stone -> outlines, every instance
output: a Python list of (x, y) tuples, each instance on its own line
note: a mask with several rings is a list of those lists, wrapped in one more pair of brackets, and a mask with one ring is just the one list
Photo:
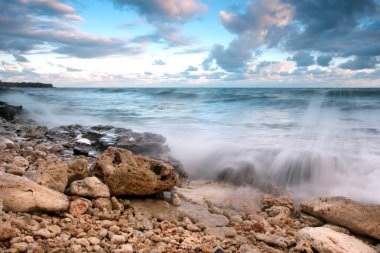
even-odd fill
[(0, 150), (8, 149), (12, 148), (16, 147), (15, 146), (14, 142), (2, 136), (0, 136)]
[(80, 198), (75, 200), (70, 203), (69, 212), (69, 213), (73, 215), (74, 217), (79, 216), (85, 213), (88, 209), (90, 207), (91, 201), (90, 201), (86, 199)]
[(110, 192), (108, 186), (103, 183), (96, 177), (86, 177), (86, 178), (72, 182), (70, 186), (70, 190), (71, 194), (80, 196), (84, 197), (97, 198), (106, 198), (110, 197)]
[(59, 212), (66, 211), (69, 205), (68, 198), (63, 194), (40, 185), (24, 177), (16, 176), (8, 173), (0, 172), (0, 195), (3, 201), (4, 211), (21, 212), (33, 212), (37, 211), (48, 212)]
[(181, 205), (181, 201), (179, 195), (177, 193), (173, 192), (171, 194), (171, 203), (175, 206), (179, 206)]
[(115, 253), (132, 253), (134, 252), (133, 247), (131, 244), (123, 244), (125, 245), (121, 245), (120, 248), (115, 250)]
[(199, 227), (193, 224), (187, 224), (186, 227), (186, 229), (192, 232), (200, 232), (201, 230)]
[(92, 201), (93, 203), (93, 207), (96, 208), (97, 208), (102, 211), (112, 211), (112, 204), (110, 199), (106, 198), (97, 198)]
[(111, 195), (115, 196), (120, 195), (133, 195), (144, 196), (172, 190), (178, 181), (178, 177), (175, 172), (172, 166), (161, 161), (156, 160), (136, 155), (129, 151), (121, 148), (109, 147), (94, 163), (91, 167), (91, 174), (97, 177), (109, 187)]
[(318, 227), (306, 227), (297, 232), (297, 239), (299, 243), (302, 243), (310, 246), (311, 250), (308, 252), (331, 253), (353, 253), (351, 252), (360, 253), (377, 253), (374, 249), (365, 244), (361, 241), (351, 236), (337, 232), (328, 228)]
[(111, 238), (111, 243), (116, 244), (124, 244), (126, 240), (124, 236), (120, 235), (113, 235)]
[(87, 160), (83, 159), (77, 159), (70, 163), (67, 167), (68, 181), (68, 185), (69, 185), (74, 181), (80, 180), (85, 178), (89, 176), (88, 164)]
[(95, 237), (90, 237), (86, 239), (93, 245), (97, 245), (101, 243), (99, 242), (101, 242), (99, 238)]
[(53, 190), (63, 193), (66, 187), (68, 181), (67, 172), (67, 167), (65, 163), (55, 155), (50, 155), (45, 158), (38, 166), (37, 172), (35, 173), (31, 179), (35, 182), (39, 184), (47, 187)]
[(15, 243), (11, 245), (11, 248), (14, 248), (18, 250), (18, 252), (26, 252), (28, 248), (28, 244), (25, 242), (17, 242), (19, 243)]
[(301, 203), (301, 207), (303, 211), (312, 215), (323, 219), (333, 224), (344, 227), (355, 233), (366, 235), (380, 240), (380, 205), (368, 204), (363, 204), (356, 202), (344, 197), (321, 197), (319, 198), (315, 198)]
[(22, 110), (22, 106), (13, 106), (1, 101), (0, 102), (0, 117), (5, 119), (6, 120), (13, 120), (16, 114), (17, 114), (21, 113)]
[(337, 232), (349, 235), (351, 234), (349, 230), (343, 227), (338, 226), (330, 224), (326, 224), (321, 227), (329, 228)]
[(41, 229), (34, 232), (35, 237), (36, 236), (39, 236), (43, 238), (50, 238), (52, 237), (52, 233), (47, 229)]
[(10, 221), (6, 220), (2, 221), (4, 220), (0, 219), (0, 241), (1, 241), (5, 240), (10, 239), (17, 236), (17, 232), (16, 231), (11, 225)]
[(324, 223), (319, 219), (313, 216), (307, 214), (303, 212), (300, 212), (299, 215), (300, 215), (299, 218), (300, 221), (314, 227), (318, 227), (323, 225)]

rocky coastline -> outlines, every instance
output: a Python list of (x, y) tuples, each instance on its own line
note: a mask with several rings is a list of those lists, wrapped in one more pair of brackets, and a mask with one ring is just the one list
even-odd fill
[(54, 85), (50, 84), (35, 82), (6, 82), (0, 81), (0, 89), (17, 88), (53, 88), (53, 86)]
[(156, 252), (236, 252), (271, 253), (290, 252), (294, 253), (333, 252), (343, 252), (373, 253), (380, 252), (380, 205), (359, 203), (343, 197), (320, 197), (304, 201), (297, 207), (290, 195), (271, 196), (249, 186), (242, 187), (225, 181), (197, 181), (187, 178), (182, 163), (169, 155), (170, 151), (163, 136), (151, 133), (138, 133), (133, 130), (108, 126), (86, 126), (73, 125), (50, 128), (42, 126), (21, 114), (21, 108), (9, 117), (0, 119), (0, 252), (7, 252)]

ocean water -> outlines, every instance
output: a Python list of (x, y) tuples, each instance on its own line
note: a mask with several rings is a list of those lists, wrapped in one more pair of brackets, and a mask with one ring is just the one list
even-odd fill
[(327, 195), (343, 195), (360, 201), (380, 203), (380, 89), (311, 89), (291, 88), (287, 89), (231, 88), (102, 88), (56, 88), (54, 89), (24, 89), (20, 91), (0, 94), (0, 100), (16, 105), (22, 104), (32, 118), (49, 126), (73, 124), (91, 125), (104, 124), (128, 128), (138, 131), (160, 133), (166, 137), (173, 156), (182, 161), (190, 175), (196, 178), (214, 178), (225, 168), (236, 168), (248, 163), (254, 168), (254, 176), (268, 179), (283, 185), (297, 198), (302, 199), (314, 196)]

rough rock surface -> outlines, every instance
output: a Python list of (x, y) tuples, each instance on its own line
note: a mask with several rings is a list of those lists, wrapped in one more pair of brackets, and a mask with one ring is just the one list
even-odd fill
[(68, 210), (69, 202), (66, 196), (60, 193), (37, 184), (34, 182), (24, 177), (16, 176), (8, 173), (0, 172), (0, 197), (3, 201), (4, 211), (23, 212), (43, 211), (48, 212), (58, 212)]
[(13, 119), (17, 113), (18, 115), (22, 110), (22, 106), (12, 106), (4, 102), (0, 101), (0, 117), (1, 117), (7, 120), (13, 120)]
[(323, 219), (333, 224), (345, 227), (354, 232), (361, 234), (370, 236), (380, 240), (380, 205), (375, 205), (363, 204), (356, 202), (344, 197), (322, 197), (318, 198), (315, 198), (301, 203), (301, 207), (303, 211), (310, 214)]
[(108, 186), (103, 183), (96, 177), (88, 177), (86, 178), (81, 180), (75, 181), (70, 185), (70, 190), (71, 194), (80, 196), (84, 197), (99, 198), (106, 198), (110, 197), (110, 194)]
[[(303, 243), (304, 251), (301, 252), (315, 252), (316, 251), (320, 253), (377, 253), (374, 249), (368, 246), (361, 241), (351, 236), (341, 233), (340, 233), (328, 228), (319, 227), (315, 228), (308, 227), (302, 229), (297, 233), (297, 237), (300, 242), (299, 245)], [(307, 251), (308, 246), (310, 251)]]
[(88, 167), (88, 163), (87, 160), (83, 159), (77, 159), (70, 163), (67, 167), (68, 181), (68, 185), (69, 185), (74, 181), (83, 179), (89, 175)]
[(43, 160), (38, 164), (37, 172), (33, 175), (32, 180), (39, 184), (47, 187), (53, 190), (63, 193), (66, 187), (68, 181), (67, 172), (67, 165), (60, 159), (54, 155), (49, 155)]
[(111, 195), (137, 195), (141, 196), (146, 195), (150, 195), (170, 190), (177, 184), (178, 178), (172, 166), (161, 161), (155, 160), (137, 155), (135, 155), (131, 152), (122, 148), (109, 147), (96, 161), (91, 168), (91, 174), (99, 178), (109, 187)]

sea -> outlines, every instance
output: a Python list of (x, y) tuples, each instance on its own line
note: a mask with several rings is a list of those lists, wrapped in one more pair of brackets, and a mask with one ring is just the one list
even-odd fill
[(133, 129), (134, 131), (159, 133), (165, 136), (173, 157), (181, 161), (192, 178), (203, 179), (214, 179), (224, 168), (238, 168), (243, 164), (250, 164), (254, 169), (254, 176), (269, 179), (282, 185), (296, 198), (301, 199), (317, 196), (344, 196), (363, 202), (380, 203), (380, 89), (372, 88), (179, 88), (70, 88), (32, 89), (15, 90), (0, 94), (0, 100), (13, 105), (22, 105), (31, 118), (50, 127), (69, 124), (94, 125), (109, 125)]

